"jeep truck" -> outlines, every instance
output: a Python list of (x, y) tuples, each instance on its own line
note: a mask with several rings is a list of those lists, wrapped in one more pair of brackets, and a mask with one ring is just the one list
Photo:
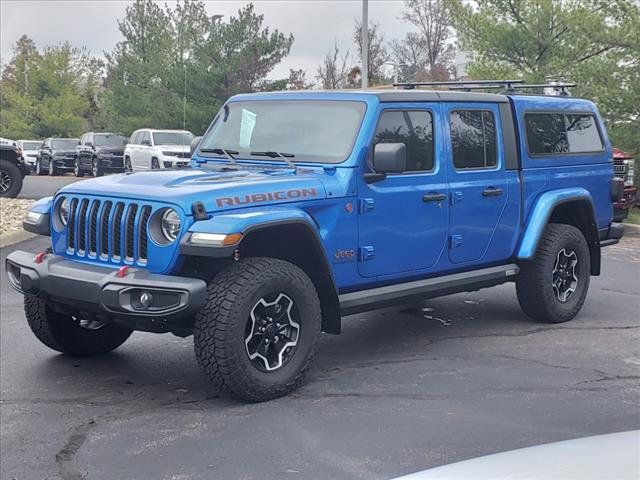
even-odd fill
[(612, 204), (622, 190), (614, 178), (612, 149), (596, 105), (584, 99), (522, 94), (512, 90), (504, 93), (410, 89), (386, 91), (278, 92), (235, 95), (225, 103), (202, 138), (193, 139), (192, 169), (127, 173), (66, 185), (52, 197), (37, 202), (25, 217), (24, 228), (51, 237), (51, 248), (43, 252), (14, 251), (6, 260), (9, 281), (24, 297), (26, 319), (35, 336), (49, 348), (70, 355), (90, 356), (107, 353), (124, 343), (134, 330), (194, 337), (195, 356), (203, 372), (216, 386), (245, 401), (262, 401), (288, 394), (301, 384), (314, 356), (320, 333), (339, 334), (343, 316), (392, 305), (514, 282), (523, 312), (536, 321), (556, 323), (573, 320), (585, 301), (591, 276), (601, 272), (601, 247), (616, 243), (624, 230), (612, 221)]

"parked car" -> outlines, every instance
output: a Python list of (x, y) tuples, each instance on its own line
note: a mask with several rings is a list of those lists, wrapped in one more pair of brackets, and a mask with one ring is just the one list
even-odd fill
[(183, 130), (165, 130), (141, 129), (134, 132), (131, 136), (124, 153), (126, 168), (131, 171), (138, 171), (173, 168), (182, 168), (190, 166), (190, 144), (194, 137), (191, 132)]
[(192, 169), (146, 172), (70, 184), (32, 206), (23, 228), (53, 237), (49, 252), (14, 251), (5, 262), (11, 286), (24, 294), (26, 319), (35, 336), (50, 348), (71, 355), (99, 355), (117, 348), (136, 330), (194, 336), (195, 356), (204, 373), (214, 384), (247, 401), (262, 401), (288, 394), (301, 384), (313, 358), (321, 331), (338, 335), (342, 316), (396, 304), (513, 282), (522, 311), (537, 322), (560, 323), (573, 319), (585, 303), (591, 276), (601, 273), (601, 248), (619, 242), (624, 226), (612, 223), (612, 201), (617, 200), (610, 141), (597, 108), (589, 100), (556, 96), (413, 90), (267, 93), (236, 95), (227, 101), (203, 137), (193, 139)]
[(82, 135), (80, 142), (76, 149), (76, 156), (74, 168), (74, 174), (78, 177), (82, 177), (86, 173), (90, 173), (95, 177), (101, 176), (106, 172), (124, 172), (124, 165), (123, 158), (124, 150), (127, 140), (126, 136), (114, 133), (103, 133), (89, 132)]
[(0, 143), (0, 197), (5, 198), (15, 198), (20, 192), (22, 188), (24, 176), (28, 173), (28, 169), (18, 147), (8, 143)]
[(0, 145), (11, 145), (15, 146), (15, 140), (8, 139), (6, 138), (0, 137)]
[(620, 222), (626, 219), (629, 213), (630, 209), (636, 205), (638, 200), (638, 193), (637, 188), (634, 183), (635, 165), (635, 161), (632, 155), (614, 147), (613, 149), (614, 169), (615, 176), (623, 180), (624, 184), (624, 193), (622, 198), (618, 201), (614, 203), (614, 221)]
[(35, 166), (37, 158), (39, 154), (43, 141), (41, 140), (17, 140), (16, 145), (21, 149), (23, 158), (32, 171), (35, 170)]
[(44, 140), (41, 145), (38, 156), (35, 163), (34, 171), (36, 175), (42, 175), (47, 172), (51, 177), (60, 173), (72, 170), (74, 166), (76, 152), (75, 149), (79, 142), (79, 138), (53, 138), (51, 137)]

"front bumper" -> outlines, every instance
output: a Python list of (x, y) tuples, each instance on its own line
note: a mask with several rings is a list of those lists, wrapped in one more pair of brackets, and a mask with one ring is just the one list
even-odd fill
[(58, 157), (54, 156), (53, 161), (57, 169), (73, 170), (75, 164), (75, 156), (70, 156)]
[(124, 170), (124, 155), (100, 155), (99, 157), (102, 168), (106, 170)]
[[(15, 251), (6, 258), (6, 268), (10, 285), (20, 293), (36, 296), (54, 304), (60, 305), (69, 309), (108, 317), (132, 329), (158, 332), (175, 330), (177, 325), (183, 327), (187, 326), (197, 311), (204, 305), (206, 298), (206, 283), (200, 279), (154, 274), (142, 269), (130, 268), (121, 277), (118, 270), (101, 266), (87, 265), (50, 254), (39, 257), (24, 251)], [(150, 303), (145, 307), (140, 300), (142, 293), (147, 293)]]

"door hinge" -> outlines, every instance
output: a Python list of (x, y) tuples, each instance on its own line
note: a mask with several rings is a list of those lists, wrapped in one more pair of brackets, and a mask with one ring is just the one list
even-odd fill
[(454, 205), (462, 201), (463, 193), (460, 191), (452, 191), (451, 194), (450, 201), (451, 205)]
[(449, 236), (450, 240), (450, 248), (452, 249), (461, 246), (463, 243), (463, 236), (460, 234), (453, 234)]
[(374, 209), (375, 202), (373, 198), (364, 198), (360, 199), (360, 206), (359, 213), (365, 213)]
[(364, 247), (360, 247), (360, 261), (367, 261), (373, 259), (375, 256), (375, 248), (372, 246), (362, 246)]

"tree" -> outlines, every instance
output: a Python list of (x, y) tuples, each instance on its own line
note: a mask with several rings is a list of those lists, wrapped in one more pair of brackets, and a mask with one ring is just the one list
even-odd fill
[[(383, 68), (389, 57), (385, 44), (384, 36), (380, 30), (380, 25), (377, 23), (370, 23), (368, 30), (368, 79), (371, 84), (382, 83), (386, 81)], [(360, 65), (362, 65), (362, 25), (360, 21), (356, 19), (353, 34), (353, 39), (357, 46)]]
[(313, 83), (307, 81), (306, 72), (302, 69), (290, 69), (288, 79), (286, 80), (285, 89), (290, 90), (304, 90), (309, 89), (313, 87)]
[(348, 67), (349, 51), (341, 55), (339, 47), (336, 40), (334, 40), (334, 47), (325, 56), (322, 64), (318, 67), (316, 77), (323, 89), (329, 90), (345, 88), (350, 68)]
[(640, 47), (638, 36), (640, 29), (640, 5), (635, 0), (619, 0), (608, 2), (597, 0), (556, 1), (538, 0), (485, 0), (475, 3), (458, 0), (447, 0), (460, 43), (472, 53), (474, 59), (468, 70), (472, 78), (491, 78), (495, 76), (513, 76), (535, 83), (547, 80), (571, 80), (579, 83), (572, 93), (595, 100), (606, 120), (614, 141), (635, 152), (640, 151)]
[(405, 21), (417, 28), (417, 32), (408, 33), (401, 45), (394, 44), (394, 53), (400, 54), (405, 59), (410, 71), (426, 80), (447, 80), (450, 75), (454, 53), (454, 48), (451, 42), (452, 32), (449, 8), (444, 0), (405, 0), (405, 10), (401, 17)]

